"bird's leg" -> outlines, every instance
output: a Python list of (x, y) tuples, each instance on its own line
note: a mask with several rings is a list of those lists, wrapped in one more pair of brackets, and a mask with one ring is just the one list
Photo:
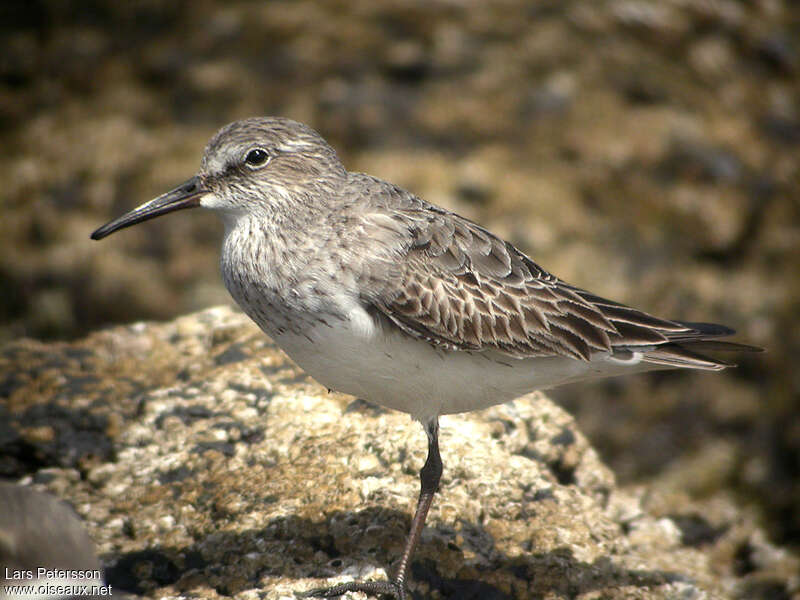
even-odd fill
[(358, 591), (374, 596), (386, 595), (401, 600), (407, 600), (406, 583), (408, 570), (426, 520), (427, 514), (438, 489), (442, 473), (442, 464), (438, 444), (438, 419), (434, 418), (425, 425), (428, 438), (428, 455), (425, 463), (420, 472), (420, 495), (396, 576), (392, 581), (351, 582), (328, 588), (314, 590), (301, 594), (301, 597), (331, 598), (343, 595), (347, 592), (354, 592)]
[(420, 472), (420, 493), (417, 506), (394, 583), (400, 588), (404, 590), (409, 566), (423, 529), (427, 515), (435, 494), (438, 490), (443, 468), (438, 445), (438, 419), (435, 418), (427, 423), (426, 428), (428, 439), (428, 453), (426, 461)]

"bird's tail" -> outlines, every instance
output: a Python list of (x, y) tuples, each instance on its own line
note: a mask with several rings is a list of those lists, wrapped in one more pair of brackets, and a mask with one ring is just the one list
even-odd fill
[(735, 364), (707, 356), (704, 352), (762, 352), (762, 348), (750, 345), (733, 342), (721, 341), (714, 338), (733, 335), (735, 331), (719, 324), (673, 321), (687, 327), (688, 331), (669, 335), (668, 343), (656, 346), (643, 353), (643, 361), (669, 368), (690, 368), (708, 370), (722, 370)]

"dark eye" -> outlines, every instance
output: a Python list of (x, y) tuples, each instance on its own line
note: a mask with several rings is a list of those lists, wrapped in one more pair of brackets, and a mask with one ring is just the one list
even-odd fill
[(264, 166), (269, 160), (270, 156), (263, 148), (255, 148), (248, 152), (245, 158), (245, 162), (248, 166), (256, 168)]

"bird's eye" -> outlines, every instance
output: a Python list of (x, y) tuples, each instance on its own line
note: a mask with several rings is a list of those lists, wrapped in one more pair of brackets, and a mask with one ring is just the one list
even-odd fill
[(269, 161), (270, 157), (266, 150), (259, 148), (255, 148), (250, 150), (245, 157), (245, 162), (249, 167), (254, 168), (264, 167)]

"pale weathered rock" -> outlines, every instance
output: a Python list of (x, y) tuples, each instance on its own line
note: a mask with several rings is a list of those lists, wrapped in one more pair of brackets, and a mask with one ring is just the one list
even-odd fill
[[(400, 553), (418, 489), (417, 472), (425, 458), (425, 434), (406, 415), (385, 411), (349, 397), (328, 393), (290, 362), (245, 317), (227, 308), (214, 308), (164, 324), (140, 324), (101, 332), (69, 345), (17, 340), (0, 350), (0, 379), (10, 381), (0, 456), (8, 473), (68, 500), (82, 516), (104, 562), (108, 581), (116, 588), (147, 596), (293, 598), (293, 592), (354, 577), (384, 577)], [(475, 414), (441, 418), (443, 481), (414, 561), (412, 586), (420, 598), (689, 598), (748, 597), (749, 591), (774, 584), (797, 591), (797, 557), (768, 543), (752, 517), (721, 496), (702, 504), (641, 489), (621, 490), (569, 416), (539, 393)]]

